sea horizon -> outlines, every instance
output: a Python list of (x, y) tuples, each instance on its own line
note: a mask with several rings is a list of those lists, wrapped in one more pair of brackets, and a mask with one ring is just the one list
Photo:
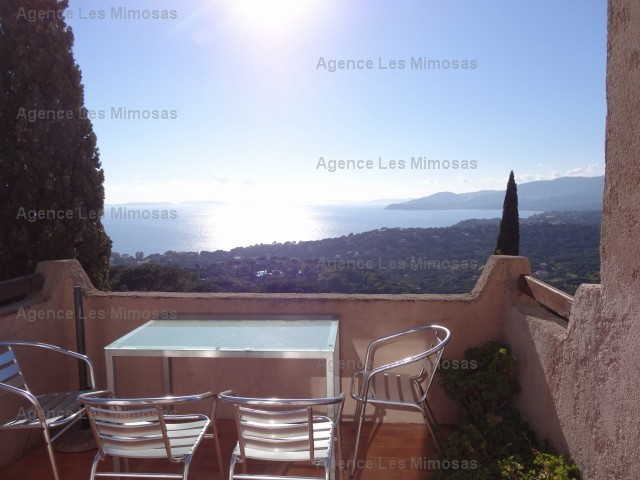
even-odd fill
[[(264, 244), (321, 240), (386, 228), (434, 228), (451, 226), (463, 220), (501, 218), (502, 210), (385, 210), (387, 202), (370, 202), (359, 204), (341, 204), (273, 207), (266, 205), (207, 202), (161, 203), (139, 202), (133, 203), (105, 205), (102, 222), (113, 243), (111, 252), (132, 255), (142, 251), (144, 255), (162, 254), (168, 251), (187, 252), (215, 251), (220, 250), (229, 251), (235, 248)], [(520, 211), (520, 217), (525, 218), (539, 212), (533, 211)]]

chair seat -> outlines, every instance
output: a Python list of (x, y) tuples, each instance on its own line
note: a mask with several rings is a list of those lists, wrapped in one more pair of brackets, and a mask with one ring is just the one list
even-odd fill
[[(171, 415), (165, 415), (164, 418), (166, 422), (168, 436), (170, 444), (172, 456), (178, 459), (181, 459), (193, 453), (198, 444), (197, 439), (204, 434), (210, 423), (209, 419), (203, 415), (198, 415), (198, 420), (188, 422), (170, 423), (173, 418)], [(139, 437), (136, 437), (130, 448), (122, 448), (123, 443), (120, 438), (115, 448), (106, 435), (101, 438), (104, 446), (105, 453), (112, 456), (135, 458), (167, 458), (167, 454), (162, 436), (154, 436), (150, 437), (148, 442), (141, 442)]]
[[(250, 436), (245, 437), (245, 456), (252, 459), (276, 461), (309, 461), (310, 457), (308, 435), (297, 437), (289, 437), (288, 441), (294, 441), (299, 438), (301, 448), (297, 451), (289, 451), (282, 452), (273, 447), (269, 448), (264, 447), (268, 445), (263, 441), (252, 441)], [(328, 457), (333, 427), (333, 423), (329, 420), (324, 422), (318, 422), (313, 424), (314, 452), (314, 463), (322, 462)], [(233, 453), (240, 456), (240, 447), (238, 442)], [(292, 446), (288, 444), (289, 449)]]
[[(44, 394), (36, 397), (44, 413), (48, 427), (52, 428), (64, 425), (81, 415), (83, 412), (81, 404), (78, 399), (79, 395), (87, 392), (77, 391), (70, 392), (57, 392)], [(39, 418), (33, 406), (20, 408), (15, 419), (6, 422), (0, 425), (0, 429), (7, 428), (15, 429), (18, 428), (36, 428), (41, 425)]]

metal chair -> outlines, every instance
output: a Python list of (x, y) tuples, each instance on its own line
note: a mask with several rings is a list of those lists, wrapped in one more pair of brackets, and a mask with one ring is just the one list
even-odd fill
[[(80, 401), (84, 403), (98, 449), (92, 465), (90, 479), (99, 477), (155, 478), (187, 480), (193, 455), (204, 437), (208, 428), (213, 426), (213, 433), (221, 475), (223, 472), (217, 431), (209, 416), (202, 414), (176, 414), (174, 408), (181, 404), (198, 402), (210, 398), (212, 415), (215, 415), (216, 396), (210, 392), (195, 395), (157, 398), (132, 398), (128, 399), (114, 398), (112, 393), (106, 390), (79, 396)], [(114, 457), (114, 470), (119, 470), (119, 459), (164, 459), (173, 464), (183, 465), (182, 473), (152, 473), (97, 471), (100, 462), (106, 460), (107, 456)]]
[[(92, 362), (87, 356), (53, 345), (37, 342), (14, 341), (12, 342), (0, 342), (0, 387), (0, 391), (21, 397), (28, 402), (28, 407), (20, 407), (15, 418), (0, 424), (0, 430), (35, 429), (42, 430), (55, 480), (61, 480), (57, 467), (52, 443), (82, 418), (84, 410), (78, 400), (78, 396), (83, 392), (94, 391), (95, 381)], [(90, 390), (46, 393), (42, 394), (35, 394), (29, 387), (14, 351), (16, 346), (20, 350), (25, 349), (24, 354), (33, 353), (36, 349), (47, 350), (75, 358), (85, 363), (88, 368)], [(55, 436), (51, 437), (51, 429), (63, 428)], [(24, 451), (28, 437), (23, 445)]]
[[(375, 340), (367, 348), (363, 370), (355, 373), (352, 378), (350, 395), (357, 401), (353, 427), (357, 432), (351, 474), (354, 476), (358, 461), (357, 457), (365, 411), (367, 404), (382, 407), (391, 407), (416, 409), (422, 413), (436, 446), (440, 452), (439, 442), (434, 430), (436, 423), (427, 399), (428, 393), (445, 347), (452, 335), (447, 328), (435, 325), (414, 328)], [(397, 352), (403, 353), (410, 349), (415, 350), (415, 343), (423, 345), (422, 350), (415, 354), (376, 366), (375, 355), (382, 347), (394, 346)]]
[[(240, 480), (315, 479), (320, 477), (308, 477), (255, 474), (247, 474), (247, 459), (280, 462), (305, 462), (315, 466), (324, 466), (324, 479), (335, 478), (336, 457), (340, 462), (341, 447), (339, 426), (344, 398), (344, 393), (336, 397), (309, 399), (267, 399), (238, 397), (232, 390), (219, 394), (220, 401), (233, 406), (238, 438), (238, 442), (232, 454), (228, 480)], [(327, 415), (319, 414), (315, 409), (327, 406)], [(243, 465), (243, 473), (236, 473), (235, 468), (238, 463)], [(337, 439), (337, 455), (335, 443)]]

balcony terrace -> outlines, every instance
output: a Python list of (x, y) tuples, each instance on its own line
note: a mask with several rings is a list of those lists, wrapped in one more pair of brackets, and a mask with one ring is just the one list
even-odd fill
[[(419, 325), (437, 323), (452, 329), (452, 339), (445, 351), (445, 359), (461, 359), (466, 348), (482, 345), (490, 340), (500, 340), (510, 345), (520, 363), (523, 389), (518, 406), (541, 435), (561, 451), (569, 451), (557, 416), (547, 414), (556, 410), (548, 379), (555, 366), (539, 356), (538, 350), (558, 348), (567, 333), (567, 322), (545, 310), (521, 284), (534, 285), (523, 276), (531, 274), (527, 258), (499, 256), (489, 259), (475, 288), (467, 295), (361, 295), (241, 294), (104, 292), (94, 289), (80, 265), (74, 260), (41, 262), (37, 269), (36, 284), (21, 287), (33, 291), (25, 299), (0, 308), (0, 330), (2, 338), (41, 341), (75, 349), (76, 341), (73, 290), (79, 284), (83, 291), (86, 349), (95, 366), (98, 388), (106, 388), (104, 347), (162, 312), (173, 316), (187, 313), (244, 314), (331, 314), (339, 317), (340, 361), (338, 366), (342, 391), (348, 392), (352, 373), (361, 366), (367, 345), (372, 339)], [(247, 396), (305, 397), (325, 395), (325, 367), (314, 360), (287, 362), (265, 359), (258, 370), (251, 359), (212, 359), (180, 358), (173, 361), (175, 394), (233, 389)], [(381, 426), (370, 421), (365, 425), (375, 434), (367, 436), (360, 455), (366, 455), (361, 479), (406, 478), (427, 478), (426, 461), (434, 459), (433, 446), (419, 414), (413, 412), (387, 411)], [(34, 433), (30, 436), (30, 449), (23, 459), (16, 461), (26, 433), (2, 432), (0, 439), (5, 467), (0, 468), (0, 478), (49, 478), (51, 474), (40, 436)], [(117, 380), (118, 394), (125, 396), (146, 396), (163, 395), (161, 359), (147, 357), (120, 359)], [(73, 389), (78, 381), (74, 362), (54, 364), (30, 357), (20, 362), (28, 378), (35, 377), (37, 383), (31, 388), (51, 390)], [(434, 413), (439, 423), (446, 425), (454, 422), (459, 410), (435, 383), (431, 396)], [(79, 454), (58, 454), (68, 478), (86, 478), (93, 452)], [(350, 424), (356, 403), (347, 397), (343, 417), (343, 463), (352, 458), (353, 439)], [(206, 442), (198, 453), (193, 475), (217, 475), (214, 457)], [(13, 406), (5, 402), (0, 407), (0, 414), (8, 414)], [(228, 434), (224, 459), (227, 460), (233, 439)], [(230, 418), (229, 412), (221, 411), (221, 418)]]

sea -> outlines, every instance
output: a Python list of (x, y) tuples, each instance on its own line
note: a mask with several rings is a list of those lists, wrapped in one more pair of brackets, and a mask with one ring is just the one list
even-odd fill
[[(193, 252), (225, 250), (252, 245), (317, 240), (348, 235), (386, 228), (421, 228), (450, 226), (467, 219), (501, 218), (502, 210), (385, 210), (386, 203), (298, 206), (292, 205), (275, 207), (271, 205), (206, 203), (164, 204), (142, 204), (106, 205), (102, 222), (113, 243), (112, 252), (133, 255), (140, 251), (145, 255), (170, 251)], [(520, 211), (520, 217), (525, 218), (537, 212)]]

